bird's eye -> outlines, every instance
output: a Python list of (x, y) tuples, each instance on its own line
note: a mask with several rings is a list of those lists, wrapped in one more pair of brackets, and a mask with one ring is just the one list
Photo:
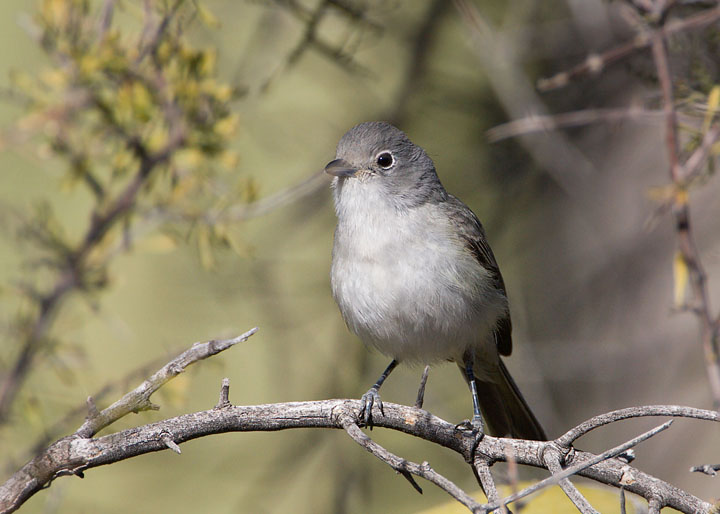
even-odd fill
[(395, 163), (394, 157), (391, 153), (387, 151), (383, 151), (377, 155), (376, 160), (377, 164), (384, 169), (388, 169), (392, 167)]

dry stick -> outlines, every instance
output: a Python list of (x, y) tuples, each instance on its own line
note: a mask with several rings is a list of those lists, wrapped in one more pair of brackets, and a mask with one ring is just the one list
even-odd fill
[[(473, 470), (487, 498), (488, 502), (500, 502), (500, 497), (496, 485), (491, 473), (488, 459), (476, 451), (473, 461)], [(507, 513), (507, 508), (503, 505), (501, 508), (503, 513)]]
[(705, 464), (707, 465), (695, 466), (690, 468), (689, 472), (700, 472), (710, 476), (716, 476), (719, 469), (720, 471), (720, 464), (713, 464), (715, 465)]
[(197, 343), (161, 368), (139, 386), (105, 409), (100, 412), (91, 408), (87, 419), (75, 433), (78, 437), (88, 438), (131, 412), (138, 412), (144, 410), (155, 410), (159, 409), (149, 401), (151, 395), (171, 379), (184, 371), (189, 365), (219, 353), (238, 343), (243, 342), (257, 332), (256, 327), (239, 336), (231, 339), (221, 340), (213, 340), (201, 343)]
[(693, 180), (701, 173), (708, 158), (711, 148), (720, 138), (720, 125), (715, 124), (704, 136), (700, 146), (692, 153), (685, 163), (682, 178), (682, 185), (688, 187)]
[(327, 186), (329, 180), (328, 175), (323, 171), (315, 173), (295, 184), (270, 195), (248, 204), (235, 207), (230, 210), (228, 218), (236, 221), (249, 219), (261, 216), (277, 208), (294, 202), (312, 194)]
[(599, 415), (585, 421), (579, 425), (568, 431), (553, 442), (562, 447), (569, 448), (578, 438), (594, 429), (607, 424), (626, 419), (640, 417), (661, 416), (684, 417), (703, 420), (714, 421), (720, 421), (720, 413), (713, 411), (689, 407), (670, 405), (656, 405), (652, 406), (633, 407), (622, 409)]
[(652, 36), (652, 52), (662, 92), (663, 109), (666, 117), (666, 144), (670, 168), (671, 179), (678, 189), (673, 210), (679, 251), (689, 270), (694, 304), (694, 312), (699, 322), (703, 347), (705, 356), (706, 370), (715, 409), (720, 409), (720, 349), (718, 345), (718, 325), (711, 314), (710, 303), (705, 274), (691, 229), (688, 195), (684, 188), (685, 171), (679, 161), (679, 149), (677, 131), (677, 122), (674, 104), (671, 78), (663, 32), (657, 31)]
[[(154, 359), (131, 372), (119, 379), (108, 382), (102, 388), (98, 390), (83, 403), (73, 408), (68, 412), (58, 421), (44, 430), (44, 433), (29, 447), (24, 458), (29, 459), (41, 452), (54, 440), (62, 434), (67, 432), (70, 426), (74, 425), (78, 419), (81, 419), (83, 415), (87, 416), (89, 410), (91, 411), (90, 403), (94, 404), (112, 393), (116, 390), (120, 389), (120, 393), (127, 388), (129, 383), (141, 380), (149, 374), (152, 370), (157, 368), (167, 361), (167, 356)], [(171, 355), (178, 352), (167, 352)]]
[(532, 115), (495, 126), (486, 132), (489, 141), (494, 143), (509, 138), (537, 132), (542, 132), (597, 123), (611, 123), (628, 120), (637, 121), (649, 120), (653, 121), (664, 113), (658, 110), (649, 110), (635, 107), (627, 108), (607, 108), (589, 109), (549, 115)]
[[(587, 73), (598, 73), (609, 64), (628, 55), (637, 49), (643, 48), (652, 44), (652, 38), (645, 34), (639, 34), (633, 39), (600, 54), (589, 55), (584, 62), (566, 71), (557, 74), (549, 78), (539, 79), (537, 86), (539, 90), (546, 91), (565, 86), (570, 80)], [(677, 32), (693, 28), (698, 28), (712, 23), (720, 18), (720, 7), (714, 7), (684, 19), (670, 22), (653, 33), (663, 39)]]
[[(561, 488), (576, 507), (582, 514), (599, 514), (568, 478), (564, 478), (559, 483)], [(552, 475), (556, 475), (562, 472), (561, 459), (561, 453), (550, 444), (543, 454), (543, 459)]]
[(480, 508), (480, 504), (469, 495), (452, 482), (432, 469), (427, 461), (419, 464), (408, 461), (390, 452), (375, 442), (361, 430), (350, 413), (340, 415), (340, 423), (351, 438), (370, 453), (389, 465), (397, 472), (404, 476), (419, 493), (423, 491), (410, 474), (424, 478), (438, 486), (469, 509), (474, 512)]
[(556, 484), (564, 479), (603, 461), (612, 458), (646, 440), (660, 432), (666, 430), (672, 424), (673, 420), (669, 420), (656, 428), (652, 429), (629, 441), (604, 452), (586, 461), (570, 467), (539, 482), (505, 498), (500, 502), (495, 502), (482, 507), (487, 513), (497, 508), (501, 505), (506, 505), (520, 499), (548, 486)]
[(662, 505), (661, 501), (657, 498), (651, 498), (648, 503), (648, 514), (660, 514), (660, 511), (662, 507)]

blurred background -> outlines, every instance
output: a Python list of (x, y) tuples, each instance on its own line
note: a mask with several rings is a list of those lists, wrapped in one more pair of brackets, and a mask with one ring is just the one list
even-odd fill
[[(354, 124), (370, 120), (392, 120), (433, 158), (444, 186), (470, 206), (483, 222), (509, 290), (514, 330), (514, 352), (506, 363), (551, 438), (594, 415), (638, 404), (675, 404), (712, 408), (697, 324), (690, 314), (673, 312), (673, 258), (676, 244), (671, 216), (659, 212), (650, 192), (670, 182), (660, 116), (539, 133), (490, 144), (486, 131), (503, 122), (527, 115), (635, 105), (657, 108), (659, 98), (649, 51), (640, 51), (594, 75), (586, 75), (551, 93), (537, 93), (536, 80), (563, 70), (634, 35), (618, 3), (593, 0), (470, 2), (481, 17), (479, 28), (452, 1), (249, 1), (211, 0), (203, 4), (219, 23), (191, 25), (191, 38), (197, 46), (216, 48), (218, 77), (243, 91), (232, 105), (239, 119), (231, 145), (239, 159), (229, 174), (260, 200), (306, 180), (334, 157), (336, 141)], [(385, 367), (388, 359), (366, 349), (345, 327), (329, 291), (329, 273), (334, 217), (328, 179), (322, 178), (268, 212), (236, 223), (236, 251), (218, 250), (209, 268), (194, 244), (159, 244), (150, 237), (112, 260), (108, 287), (91, 302), (71, 296), (56, 316), (51, 334), (57, 344), (36, 362), (8, 423), (0, 431), (1, 476), (7, 477), (27, 460), (30, 447), (69, 413), (110, 382), (119, 388), (98, 404), (103, 407), (140, 382), (131, 372), (152, 361), (162, 363), (195, 341), (238, 335), (256, 325), (261, 329), (248, 342), (195, 366), (152, 398), (163, 409), (129, 416), (112, 426), (112, 431), (214, 406), (223, 376), (230, 378), (230, 400), (237, 405), (361, 396)], [(162, 452), (87, 471), (84, 479), (60, 478), (22, 507), (26, 512), (414, 512), (447, 501), (446, 494), (423, 482), (424, 496), (337, 430), (295, 430), (277, 433), (224, 434), (185, 443), (182, 456)], [(8, 212), (25, 212), (46, 201), (71, 236), (79, 236), (88, 224), (89, 193), (61, 187), (66, 169), (31, 143), (4, 140), (0, 157), (0, 201), (7, 219), (0, 240), (0, 319), (6, 328), (22, 308), (15, 287), (33, 272)], [(707, 500), (717, 496), (717, 479), (687, 472), (690, 466), (719, 461), (720, 432), (708, 422), (678, 420), (672, 428), (637, 448), (636, 466)], [(0, 5), (0, 85), (0, 125), (7, 136), (24, 109), (8, 89), (13, 72), (40, 73), (49, 63), (28, 28), (40, 2), (5, 0)], [(701, 92), (718, 81), (714, 40), (704, 30), (673, 37), (670, 48), (677, 84)], [(719, 185), (711, 180), (691, 193), (695, 237), (708, 274), (712, 299), (720, 292)], [(397, 455), (429, 464), (459, 485), (475, 492), (474, 478), (460, 456), (400, 434), (375, 429), (371, 436)], [(455, 365), (439, 365), (431, 370), (424, 408), (456, 423), (471, 416), (470, 396)], [(660, 421), (635, 420), (600, 429), (579, 441), (577, 447), (598, 453), (637, 435)], [(383, 400), (412, 404), (421, 370), (402, 366), (383, 387)], [(13, 362), (17, 343), (8, 329), (0, 350), (1, 367)], [(85, 417), (83, 411), (67, 421), (55, 438), (73, 432)]]

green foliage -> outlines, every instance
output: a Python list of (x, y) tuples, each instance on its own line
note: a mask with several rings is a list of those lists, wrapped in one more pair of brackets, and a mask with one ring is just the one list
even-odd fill
[(109, 265), (120, 250), (126, 250), (135, 239), (154, 231), (155, 245), (171, 250), (179, 238), (196, 243), (204, 267), (213, 266), (213, 249), (221, 245), (242, 250), (224, 217), (228, 206), (253, 196), (253, 187), (229, 186), (227, 178), (239, 159), (229, 147), (239, 120), (230, 107), (241, 91), (217, 79), (214, 49), (197, 47), (193, 42), (191, 27), (198, 18), (210, 27), (218, 24), (212, 14), (196, 2), (178, 0), (163, 2), (95, 2), (88, 0), (43, 0), (34, 18), (34, 35), (50, 63), (39, 74), (14, 73), (13, 86), (24, 101), (25, 111), (11, 132), (15, 140), (38, 145), (50, 166), (64, 165), (63, 190), (88, 190), (87, 226), (78, 239), (52, 210), (50, 202), (41, 204), (33, 214), (27, 215), (19, 236), (35, 245), (30, 276), (20, 288), (27, 301), (14, 326), (19, 344), (10, 351), (8, 371), (0, 384), (0, 423), (5, 420), (15, 397), (36, 356), (50, 347), (52, 319), (69, 293), (82, 292), (93, 301), (110, 283)]
[[(128, 220), (148, 206), (180, 209), (184, 216), (196, 217), (216, 200), (209, 181), (219, 170), (233, 167), (238, 159), (228, 147), (238, 119), (231, 111), (230, 102), (239, 95), (236, 89), (217, 80), (214, 49), (194, 47), (188, 35), (188, 26), (199, 12), (195, 2), (150, 2), (150, 11), (141, 11), (135, 3), (121, 4), (129, 16), (123, 25), (112, 23), (112, 11), (95, 12), (102, 6), (85, 0), (45, 0), (36, 17), (40, 44), (50, 57), (51, 65), (36, 77), (21, 75), (15, 76), (15, 86), (28, 97), (28, 112), (18, 125), (21, 130), (37, 136), (45, 143), (50, 155), (61, 158), (67, 165), (65, 185), (69, 187), (84, 186), (96, 197), (95, 217), (112, 208), (120, 195), (129, 193), (132, 204), (123, 209), (123, 219)], [(204, 8), (199, 18), (207, 20), (210, 15)], [(137, 181), (136, 191), (127, 191)]]

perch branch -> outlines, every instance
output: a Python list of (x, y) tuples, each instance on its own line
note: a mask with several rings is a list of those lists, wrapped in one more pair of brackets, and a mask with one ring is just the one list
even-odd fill
[[(343, 399), (249, 406), (231, 406), (188, 414), (95, 438), (84, 438), (74, 434), (55, 442), (20, 469), (0, 487), (0, 513), (13, 512), (30, 497), (57, 477), (72, 474), (77, 475), (88, 469), (116, 462), (147, 453), (165, 450), (169, 447), (162, 439), (169, 437), (178, 445), (196, 438), (228, 432), (273, 431), (296, 428), (328, 428), (343, 429), (349, 415), (360, 411), (362, 402)], [(598, 456), (575, 449), (568, 463), (577, 474), (606, 484), (624, 488), (647, 499), (662, 498), (665, 505), (685, 513), (708, 512), (711, 507), (709, 503), (626, 464), (618, 459), (610, 459), (597, 463)], [(443, 446), (458, 453), (468, 462), (473, 456), (474, 439), (463, 436), (456, 426), (420, 409), (384, 402), (384, 414), (375, 420), (375, 427), (397, 430)], [(518, 464), (545, 468), (542, 449), (553, 443), (490, 437), (486, 435), (475, 449), (490, 462), (505, 462), (509, 446)], [(697, 410), (700, 419), (717, 419), (718, 413)], [(683, 408), (655, 406), (656, 410), (664, 412), (682, 412)], [(643, 408), (637, 408), (637, 416), (648, 415)], [(553, 480), (565, 479), (569, 474), (558, 474)]]

